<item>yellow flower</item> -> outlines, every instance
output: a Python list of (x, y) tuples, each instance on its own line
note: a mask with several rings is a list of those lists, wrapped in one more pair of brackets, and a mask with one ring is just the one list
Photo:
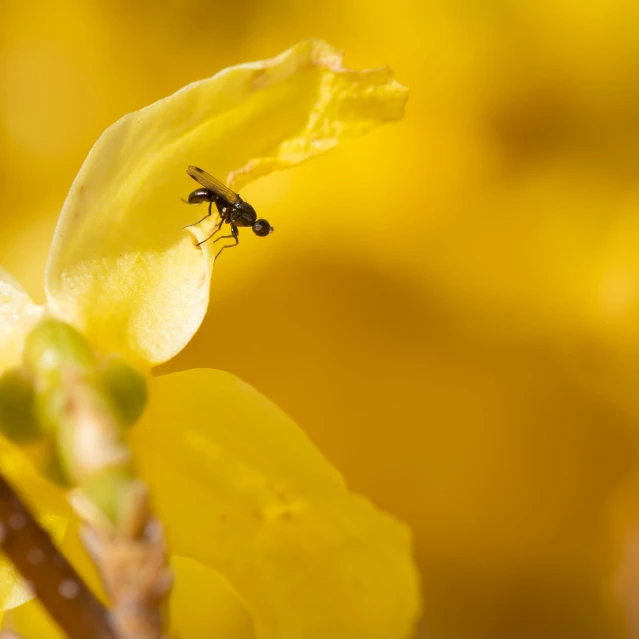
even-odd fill
[[(151, 485), (155, 510), (167, 527), (173, 554), (177, 556), (177, 593), (188, 586), (196, 593), (188, 618), (173, 610), (177, 632), (197, 618), (200, 632), (210, 635), (288, 639), (329, 637), (387, 639), (408, 637), (418, 614), (417, 579), (406, 528), (348, 490), (342, 478), (286, 415), (256, 391), (227, 373), (211, 370), (192, 370), (149, 379), (150, 406), (132, 432), (131, 441), (141, 476)], [(100, 353), (119, 352), (145, 370), (174, 356), (193, 337), (207, 310), (215, 246), (210, 242), (194, 246), (211, 233), (215, 218), (182, 233), (179, 227), (194, 221), (194, 211), (178, 200), (195, 186), (183, 172), (192, 163), (224, 178), (236, 190), (275, 169), (292, 166), (335, 146), (340, 140), (362, 134), (376, 124), (401, 118), (406, 92), (386, 69), (357, 72), (343, 69), (339, 52), (322, 42), (308, 40), (271, 60), (232, 68), (119, 120), (95, 144), (72, 187), (60, 218), (46, 273), (47, 311), (77, 326)], [(22, 340), (43, 310), (35, 305), (9, 276), (1, 282), (0, 366), (5, 369), (18, 363)], [(2, 467), (25, 493), (41, 512), (58, 517), (63, 526), (68, 516), (61, 494), (31, 474), (16, 449), (3, 443)], [(11, 613), (14, 627), (34, 629), (38, 618), (30, 603)], [(75, 535), (66, 534), (62, 547), (85, 566)], [(5, 606), (17, 603), (17, 590), (6, 593)], [(198, 588), (181, 584), (180, 575), (197, 580)], [(229, 327), (219, 326), (219, 335), (234, 337)], [(253, 623), (248, 623), (237, 600), (244, 603)]]

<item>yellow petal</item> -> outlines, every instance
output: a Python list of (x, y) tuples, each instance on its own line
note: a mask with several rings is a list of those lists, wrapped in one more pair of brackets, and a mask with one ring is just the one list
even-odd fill
[(419, 611), (417, 575), (411, 559), (411, 543), (407, 529), (362, 498), (349, 492), (340, 476), (289, 418), (252, 388), (225, 372), (199, 369), (153, 379), (150, 405), (141, 422), (133, 428), (132, 437), (141, 476), (149, 482), (155, 499), (155, 510), (167, 527), (173, 552), (197, 559), (220, 572), (240, 596), (253, 616), (256, 634), (261, 639), (355, 639), (401, 639), (409, 636)]
[(41, 317), (43, 308), (33, 303), (28, 295), (14, 278), (0, 267), (0, 372), (20, 363), (25, 336), (37, 320)]
[[(39, 521), (59, 543), (66, 531), (69, 508), (63, 491), (40, 476), (30, 462), (13, 444), (0, 437), (0, 472), (10, 483), (36, 515)], [(13, 608), (32, 598), (31, 592), (25, 588), (19, 574), (5, 557), (0, 554), (0, 611)]]
[(191, 559), (182, 557), (171, 557), (171, 565), (175, 579), (170, 598), (170, 623), (172, 632), (170, 636), (189, 638), (206, 637), (218, 637), (222, 639), (254, 639), (254, 634), (251, 619), (244, 606), (225, 581), (217, 572)]
[(341, 53), (321, 41), (307, 41), (297, 45), (274, 59), (232, 67), (209, 79), (198, 82), (138, 112), (130, 113), (108, 129), (92, 149), (71, 189), (58, 224), (46, 276), (47, 297), (52, 308), (86, 332), (93, 343), (107, 351), (117, 350), (132, 358), (155, 364), (169, 359), (185, 345), (199, 327), (207, 307), (214, 249), (212, 241), (196, 249), (194, 238), (205, 239), (212, 228), (213, 219), (185, 233), (181, 227), (202, 218), (207, 207), (188, 206), (179, 201), (198, 185), (185, 175), (187, 165), (201, 166), (223, 181), (230, 177), (235, 188), (278, 168), (295, 165), (336, 145), (341, 139), (362, 134), (376, 124), (401, 118), (407, 90), (396, 82), (388, 70), (349, 71), (341, 67)]
[(36, 637), (39, 639), (67, 639), (67, 635), (62, 632), (45, 610), (37, 599), (32, 600), (15, 609), (7, 613), (5, 617), (5, 628), (16, 633), (21, 637)]

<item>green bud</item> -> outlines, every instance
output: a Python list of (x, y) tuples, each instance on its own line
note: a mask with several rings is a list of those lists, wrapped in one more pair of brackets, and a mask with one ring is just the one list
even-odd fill
[(35, 414), (44, 432), (52, 434), (57, 432), (64, 415), (67, 404), (67, 397), (62, 387), (52, 384), (48, 387), (41, 384), (36, 387), (35, 403), (34, 406)]
[(51, 447), (50, 453), (44, 460), (42, 464), (41, 471), (50, 481), (64, 488), (71, 488), (71, 481), (62, 465), (60, 456), (54, 442), (51, 442), (52, 446)]
[(60, 371), (71, 366), (85, 370), (89, 370), (95, 366), (95, 355), (84, 337), (73, 327), (59, 320), (50, 317), (44, 319), (36, 325), (26, 339), (25, 350), (25, 362), (37, 378), (47, 385), (59, 383)]
[[(126, 503), (133, 493), (133, 475), (130, 450), (123, 438), (123, 429), (136, 421), (141, 415), (147, 400), (146, 378), (120, 357), (98, 358), (84, 337), (73, 327), (53, 318), (46, 318), (37, 325), (27, 338), (25, 348), (25, 370), (34, 381), (19, 394), (5, 393), (21, 406), (26, 403), (31, 408), (32, 422), (40, 424), (40, 431), (50, 435), (42, 442), (50, 444), (50, 449), (45, 451), (39, 467), (58, 483), (78, 486), (100, 511), (114, 523), (126, 516)], [(0, 405), (2, 401), (2, 387), (0, 383)]]
[(119, 413), (123, 426), (129, 426), (136, 422), (144, 410), (147, 400), (147, 389), (145, 377), (120, 357), (114, 356), (105, 361), (100, 374), (100, 378)]
[(113, 523), (117, 526), (120, 516), (122, 498), (126, 495), (132, 482), (133, 476), (131, 469), (114, 467), (106, 469), (102, 472), (93, 476), (82, 484), (82, 490), (95, 506)]
[(32, 441), (41, 437), (43, 433), (35, 414), (35, 402), (33, 381), (26, 370), (20, 368), (7, 371), (0, 378), (0, 430), (8, 439), (20, 443)]

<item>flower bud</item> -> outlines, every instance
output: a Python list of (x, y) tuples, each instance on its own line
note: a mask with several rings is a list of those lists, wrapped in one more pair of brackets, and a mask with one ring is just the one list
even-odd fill
[(35, 399), (33, 382), (27, 371), (21, 368), (17, 368), (5, 372), (0, 378), (0, 431), (9, 439), (16, 442), (22, 443), (34, 440), (42, 436), (43, 432), (35, 415)]
[(109, 394), (120, 415), (123, 426), (130, 426), (138, 420), (142, 413), (147, 401), (147, 390), (145, 377), (120, 357), (112, 356), (105, 361), (100, 374), (100, 380)]

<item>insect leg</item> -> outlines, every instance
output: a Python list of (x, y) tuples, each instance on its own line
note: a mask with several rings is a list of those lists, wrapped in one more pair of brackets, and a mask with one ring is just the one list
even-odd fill
[[(225, 221), (226, 220), (221, 220), (216, 226), (214, 231), (206, 238), (203, 240), (197, 243), (196, 246), (199, 246), (209, 240), (218, 232)], [(230, 236), (223, 236), (226, 237), (232, 237)]]
[(221, 200), (221, 199), (216, 197), (214, 201), (215, 201), (216, 207), (219, 213), (222, 218), (226, 218), (227, 216), (227, 208), (226, 203)]
[[(239, 241), (237, 235), (237, 228), (232, 225), (231, 228), (231, 235), (222, 236), (213, 241), (214, 243), (222, 239), (230, 238), (234, 238), (236, 241), (236, 245)], [(226, 220), (222, 220), (213, 233), (209, 235), (206, 239), (196, 244), (197, 247), (204, 243), (211, 239), (219, 230), (221, 226)]]
[(239, 244), (238, 229), (235, 225), (231, 224), (231, 235), (221, 237), (214, 240), (214, 243), (222, 239), (229, 238), (233, 238), (235, 241), (235, 243), (231, 245), (229, 244), (224, 246), (219, 250), (215, 256), (216, 260), (225, 248), (229, 248), (237, 246)]
[[(185, 226), (182, 228), (185, 229), (194, 226), (200, 223), (212, 215), (212, 208), (213, 200), (209, 201), (208, 214), (196, 222)], [(221, 224), (223, 221), (220, 224), (221, 227)]]

